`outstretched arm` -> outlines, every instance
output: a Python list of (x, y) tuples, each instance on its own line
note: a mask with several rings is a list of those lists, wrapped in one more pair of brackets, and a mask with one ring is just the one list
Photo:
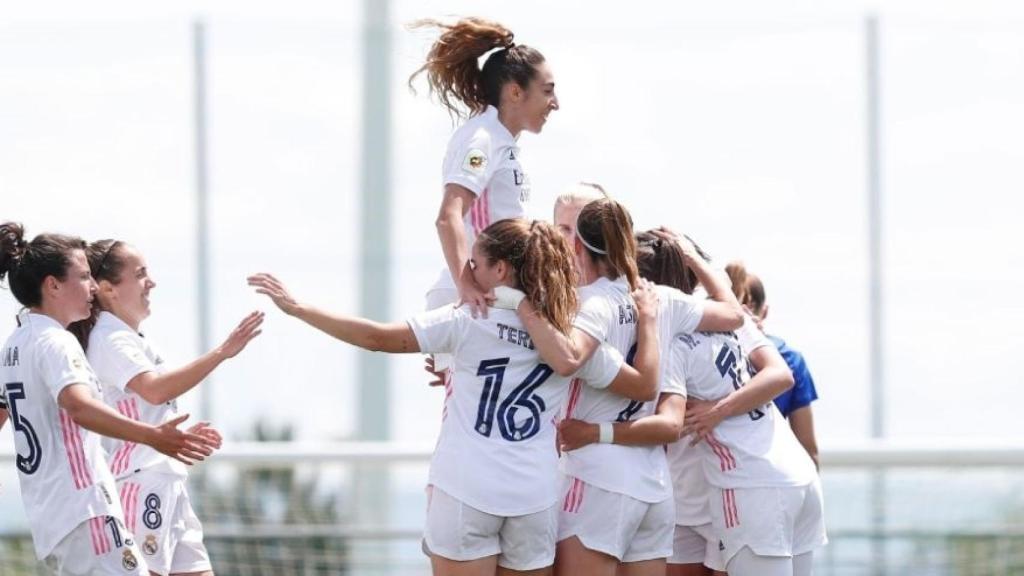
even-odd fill
[(60, 407), (65, 410), (74, 422), (82, 427), (102, 435), (132, 442), (145, 444), (164, 454), (189, 465), (196, 461), (201, 461), (220, 445), (219, 441), (203, 433), (185, 432), (178, 430), (176, 426), (188, 418), (187, 414), (176, 417), (159, 426), (151, 426), (126, 418), (106, 405), (92, 397), (87, 384), (71, 384), (62, 389), (57, 398)]
[(270, 274), (262, 273), (248, 277), (248, 284), (255, 287), (258, 293), (267, 295), (282, 311), (344, 342), (372, 351), (416, 353), (420, 351), (419, 345), (411, 328), (405, 323), (393, 323), (385, 324), (358, 317), (329, 313), (309, 305), (300, 303), (295, 300), (280, 281)]
[(235, 356), (243, 350), (252, 339), (259, 335), (264, 316), (263, 312), (253, 312), (244, 318), (228, 337), (223, 344), (183, 367), (160, 374), (150, 371), (142, 372), (131, 379), (125, 386), (152, 404), (161, 404), (177, 398), (197, 385), (224, 361)]

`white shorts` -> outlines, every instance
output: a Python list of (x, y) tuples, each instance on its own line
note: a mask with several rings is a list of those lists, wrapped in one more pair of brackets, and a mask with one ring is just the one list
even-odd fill
[(424, 538), (424, 553), (458, 561), (468, 561), (498, 555), (498, 566), (513, 570), (534, 570), (550, 566), (554, 563), (557, 528), (557, 505), (536, 513), (520, 516), (507, 517), (488, 514), (463, 503), (434, 485), (428, 488), (428, 507)]
[[(442, 276), (426, 294), (426, 310), (433, 310), (449, 304), (453, 304), (459, 300), (459, 293), (450, 279), (450, 275), (447, 270), (442, 270)], [(441, 372), (450, 368), (454, 362), (454, 357), (450, 354), (433, 354), (434, 360), (434, 371)]]
[(721, 550), (719, 549), (720, 543), (710, 523), (697, 526), (690, 526), (676, 525), (675, 527), (672, 556), (668, 560), (668, 564), (702, 564), (711, 569), (724, 572), (726, 569)]
[(123, 575), (148, 576), (149, 572), (145, 561), (140, 554), (139, 547), (121, 519), (111, 516), (100, 516), (89, 519), (80, 524), (64, 537), (44, 561), (46, 566), (57, 576), (96, 576)]
[(623, 494), (607, 491), (575, 478), (566, 476), (563, 483), (565, 496), (559, 507), (558, 542), (576, 535), (585, 548), (609, 554), (624, 563), (666, 558), (672, 555), (673, 538), (675, 514), (673, 497), (657, 503), (644, 502)]
[(151, 571), (161, 575), (207, 571), (213, 569), (203, 541), (202, 525), (193, 510), (185, 484), (185, 478), (143, 470), (116, 482), (128, 527), (136, 536), (137, 542)]
[(820, 480), (816, 479), (811, 483), (803, 487), (712, 489), (711, 511), (713, 527), (722, 543), (723, 558), (726, 563), (744, 546), (749, 547), (758, 556), (794, 556), (815, 550), (827, 543)]

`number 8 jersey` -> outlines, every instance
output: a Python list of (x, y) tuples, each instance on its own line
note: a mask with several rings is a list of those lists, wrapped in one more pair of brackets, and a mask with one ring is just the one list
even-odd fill
[(79, 427), (57, 403), (58, 396), (65, 387), (75, 384), (87, 385), (95, 398), (100, 394), (99, 385), (78, 342), (56, 321), (45, 315), (30, 313), (21, 317), (21, 324), (8, 339), (0, 353), (0, 379), (15, 438), (16, 460), (23, 500), (38, 558), (45, 558), (65, 536), (84, 521), (97, 516), (112, 516), (123, 518), (120, 506), (113, 498), (114, 484), (101, 447), (99, 435)]
[[(429, 482), (460, 501), (478, 510), (497, 516), (521, 516), (546, 509), (557, 503), (559, 486), (554, 420), (566, 397), (570, 378), (558, 376), (540, 358), (516, 314), (508, 310), (489, 308), (487, 318), (473, 318), (465, 307), (456, 308), (450, 305), (414, 316), (408, 322), (423, 353), (451, 353), (454, 357), (452, 378), (446, 399), (441, 433), (431, 462)], [(577, 375), (605, 386), (614, 379), (623, 362), (622, 355), (604, 345)]]

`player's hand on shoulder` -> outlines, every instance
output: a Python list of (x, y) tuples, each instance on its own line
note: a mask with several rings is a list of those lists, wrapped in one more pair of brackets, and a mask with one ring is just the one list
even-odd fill
[(646, 279), (641, 279), (638, 286), (631, 294), (640, 319), (656, 320), (659, 306), (659, 298), (654, 284)]
[(474, 318), (481, 317), (487, 318), (487, 308), (494, 300), (494, 296), (484, 291), (477, 283), (473, 277), (468, 260), (457, 283), (459, 298), (457, 305), (464, 304), (469, 306), (471, 314)]

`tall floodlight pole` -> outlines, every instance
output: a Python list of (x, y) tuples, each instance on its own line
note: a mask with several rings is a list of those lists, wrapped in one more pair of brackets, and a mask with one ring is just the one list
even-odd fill
[[(209, 230), (209, 208), (207, 162), (206, 82), (205, 25), (200, 19), (193, 22), (194, 82), (195, 179), (196, 193), (196, 234), (197, 324), (199, 353), (203, 354), (210, 349), (210, 276), (209, 255), (210, 251)], [(212, 389), (209, 375), (204, 384), (200, 388), (200, 403), (198, 420), (213, 421)]]
[[(390, 223), (391, 213), (390, 140), (391, 123), (390, 80), (390, 42), (388, 26), (389, 2), (380, 0), (364, 0), (363, 44), (361, 157), (360, 260), (360, 309), (363, 316), (379, 320), (388, 320), (390, 311)], [(359, 356), (359, 432), (361, 440), (384, 440), (388, 438), (390, 425), (388, 400), (389, 364), (386, 354), (364, 352)]]
[[(865, 21), (866, 67), (866, 104), (868, 226), (869, 298), (870, 432), (872, 440), (879, 440), (885, 437), (885, 388), (883, 314), (882, 215), (881, 117), (880, 54), (879, 21), (877, 15), (869, 14)], [(883, 532), (886, 519), (885, 478), (883, 470), (876, 470), (872, 475), (872, 520), (874, 537), (872, 541), (873, 574), (882, 575), (885, 571), (886, 550)]]
[[(360, 309), (362, 316), (383, 321), (390, 318), (391, 225), (391, 179), (390, 172), (391, 100), (390, 95), (391, 55), (388, 0), (364, 0), (362, 32), (362, 78), (360, 212)], [(384, 441), (390, 437), (390, 405), (389, 401), (390, 365), (386, 354), (362, 351), (358, 358), (358, 436), (363, 441)], [(381, 526), (388, 524), (391, 511), (389, 474), (386, 468), (373, 467), (356, 470), (357, 517), (360, 524)], [(391, 556), (389, 544), (383, 541), (376, 546), (362, 545), (353, 550), (353, 566), (366, 567)]]

